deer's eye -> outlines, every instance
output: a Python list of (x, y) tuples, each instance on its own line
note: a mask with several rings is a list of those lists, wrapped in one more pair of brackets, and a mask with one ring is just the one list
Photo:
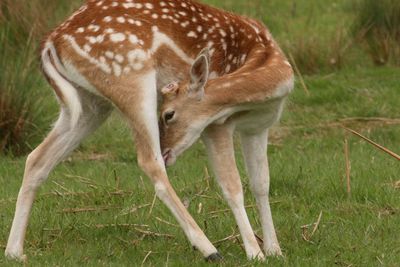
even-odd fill
[(175, 114), (175, 111), (168, 111), (164, 113), (164, 122), (167, 124), (171, 122), (174, 118)]

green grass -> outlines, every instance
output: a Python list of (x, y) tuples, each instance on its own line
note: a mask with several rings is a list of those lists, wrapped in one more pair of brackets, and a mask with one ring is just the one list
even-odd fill
[[(373, 67), (365, 55), (357, 52), (352, 56), (358, 61), (335, 72), (304, 77), (311, 95), (306, 95), (299, 83), (289, 99), (281, 123), (273, 129), (269, 154), (271, 173), (271, 196), (273, 217), (285, 258), (268, 258), (267, 265), (275, 266), (399, 266), (400, 258), (400, 190), (396, 184), (400, 179), (400, 165), (397, 161), (337, 126), (344, 118), (363, 117), (398, 118), (400, 96), (399, 69), (394, 67)], [(145, 266), (207, 266), (200, 253), (193, 250), (171, 214), (159, 200), (155, 200), (153, 209), (154, 191), (149, 179), (137, 167), (134, 146), (128, 129), (118, 115), (114, 115), (102, 128), (82, 144), (79, 149), (55, 169), (40, 191), (34, 206), (26, 238), (25, 251), (29, 257), (28, 266), (139, 266), (148, 254)], [(228, 208), (212, 175), (207, 183), (207, 164), (204, 146), (199, 142), (181, 157), (176, 165), (168, 170), (170, 179), (179, 196), (189, 203), (189, 211), (212, 242), (239, 233), (231, 212), (216, 212)], [(352, 19), (346, 1), (335, 1), (328, 5), (316, 0), (300, 0), (294, 8), (291, 1), (259, 1), (263, 8), (257, 10), (245, 1), (225, 1), (217, 3), (225, 8), (263, 18), (281, 43), (292, 39), (290, 32), (299, 32), (306, 28), (327, 41), (341, 23)], [(15, 200), (22, 179), (25, 157), (0, 156), (0, 249), (5, 247), (13, 216)], [(344, 124), (400, 154), (400, 124), (391, 124), (383, 122), (350, 120)], [(216, 244), (225, 258), (220, 266), (265, 266), (247, 260), (239, 238)], [(349, 141), (351, 168), (351, 196), (346, 193), (343, 142), (346, 137)], [(319, 226), (309, 243), (302, 238), (302, 226), (316, 222), (321, 211), (322, 217)], [(250, 193), (242, 159), (238, 154), (238, 163), (243, 179), (247, 205), (255, 205)], [(260, 224), (256, 211), (248, 207), (249, 217), (256, 232), (261, 235)], [(54, 108), (55, 102), (48, 87), (42, 90), (50, 95), (45, 99), (54, 119), (57, 115)], [(20, 264), (9, 261), (0, 252), (0, 266), (20, 266)], [(143, 230), (170, 235), (162, 236), (143, 235)], [(78, 208), (92, 208), (96, 211), (68, 212)], [(295, 16), (286, 16), (295, 8)], [(198, 212), (200, 203), (203, 208)], [(312, 227), (304, 231), (311, 232)]]
[[(271, 202), (278, 235), (285, 255), (284, 259), (268, 258), (270, 266), (330, 266), (334, 265), (379, 266), (381, 261), (387, 266), (398, 266), (400, 249), (398, 232), (400, 205), (399, 191), (394, 185), (399, 179), (400, 167), (398, 162), (355, 137), (348, 135), (342, 129), (328, 126), (341, 118), (365, 116), (388, 117), (395, 114), (395, 102), (400, 97), (395, 69), (364, 69), (340, 72), (328, 77), (311, 77), (306, 80), (312, 94), (307, 97), (299, 86), (290, 98), (282, 123), (274, 128), (269, 153), (271, 172)], [(159, 221), (157, 217), (174, 224), (175, 220), (158, 199), (151, 210), (154, 192), (149, 181), (137, 167), (134, 149), (129, 132), (124, 123), (115, 115), (75, 153), (52, 173), (48, 182), (43, 186), (35, 203), (27, 236), (26, 247), (30, 265), (35, 266), (73, 265), (102, 266), (139, 265), (151, 250), (145, 265), (160, 266), (168, 261), (170, 266), (205, 265), (200, 253), (193, 251), (179, 228)], [(205, 152), (202, 144), (197, 144), (180, 158), (176, 166), (169, 169), (169, 176), (180, 197), (190, 203), (189, 210), (213, 242), (238, 232), (231, 212), (210, 214), (214, 211), (228, 208), (212, 178), (208, 190), (205, 169), (207, 165)], [(5, 245), (14, 210), (15, 200), (23, 172), (24, 158), (3, 157), (0, 164), (0, 210), (0, 245)], [(400, 126), (371, 123), (347, 123), (352, 127), (385, 146), (398, 152)], [(248, 263), (238, 240), (230, 240), (217, 245), (225, 257), (224, 266), (252, 266), (257, 263)], [(346, 136), (349, 140), (350, 148), (352, 194), (348, 197), (343, 179), (345, 171), (343, 141)], [(145, 224), (138, 229), (171, 235), (171, 238), (146, 236), (132, 227), (116, 227), (96, 228), (97, 224)], [(322, 220), (310, 243), (303, 240), (301, 226), (315, 222), (322, 210)], [(249, 192), (242, 159), (238, 156), (239, 167), (244, 181), (247, 205), (253, 205), (254, 201)], [(256, 231), (260, 234), (260, 224), (255, 210), (248, 208), (249, 216)], [(95, 212), (67, 213), (68, 208), (96, 208)], [(13, 264), (0, 255), (0, 264)], [(197, 213), (201, 202), (203, 211)], [(129, 212), (132, 208), (141, 207), (135, 211)]]

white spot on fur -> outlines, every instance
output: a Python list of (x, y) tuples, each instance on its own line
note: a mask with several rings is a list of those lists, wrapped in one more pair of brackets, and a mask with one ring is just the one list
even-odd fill
[(139, 42), (139, 40), (137, 36), (133, 34), (130, 34), (129, 37), (129, 41), (133, 44), (138, 44)]
[(140, 49), (136, 49), (131, 51), (127, 55), (130, 66), (135, 70), (141, 70), (144, 66), (144, 60), (145, 62), (148, 58), (148, 55), (144, 50)]
[(92, 48), (89, 44), (85, 44), (83, 48), (85, 52), (89, 53), (90, 52)]
[(182, 22), (181, 25), (181, 26), (185, 28), (191, 23), (188, 21), (184, 21), (186, 22)]
[(117, 22), (121, 23), (125, 23), (125, 21), (126, 21), (124, 17), (120, 16), (121, 17), (117, 17)]
[(127, 9), (135, 7), (135, 4), (133, 3), (123, 3), (123, 5), (122, 3), (123, 7)]
[(193, 38), (197, 38), (198, 36), (194, 31), (190, 31), (187, 35), (189, 37)]
[(145, 6), (147, 9), (153, 9), (154, 8), (153, 4), (149, 3), (146, 3)]
[(120, 65), (115, 62), (112, 62), (112, 65), (114, 73), (118, 78), (121, 74), (122, 72), (122, 69)]
[(88, 27), (88, 29), (94, 32), (96, 32), (100, 30), (100, 26), (92, 24), (91, 23)]
[(106, 51), (105, 54), (105, 56), (111, 59), (115, 58), (114, 57), (114, 52), (110, 51)]
[(107, 28), (104, 32), (108, 34), (114, 33), (114, 30), (111, 28)]
[(110, 35), (110, 39), (112, 42), (116, 42), (115, 43), (124, 41), (126, 38), (125, 34), (121, 33), (115, 33)]
[(115, 59), (118, 63), (122, 63), (124, 61), (124, 57), (122, 55), (118, 54), (116, 56), (115, 54)]
[(77, 53), (77, 54), (86, 59), (91, 63), (95, 65), (100, 68), (100, 69), (106, 73), (111, 74), (111, 69), (109, 65), (96, 59), (92, 57), (79, 46), (76, 42), (75, 38), (69, 35), (64, 35), (63, 38), (68, 41), (69, 41), (72, 47)]
[(112, 17), (111, 16), (107, 16), (103, 18), (103, 21), (108, 23), (109, 22), (113, 21), (112, 20)]

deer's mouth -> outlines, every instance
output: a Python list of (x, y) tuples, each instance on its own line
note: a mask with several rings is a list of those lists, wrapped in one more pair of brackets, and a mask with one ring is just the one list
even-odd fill
[(176, 157), (177, 159), (175, 152), (171, 149), (165, 149), (163, 153), (163, 157), (165, 165), (167, 166), (171, 166), (172, 165), (176, 162)]

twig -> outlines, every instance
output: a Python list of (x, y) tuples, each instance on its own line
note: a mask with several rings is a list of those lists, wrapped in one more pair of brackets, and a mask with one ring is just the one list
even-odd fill
[(146, 255), (142, 262), (141, 266), (143, 266), (147, 259), (150, 255), (152, 252), (153, 251), (149, 251)]
[(164, 220), (158, 217), (155, 217), (155, 219), (163, 223), (171, 226), (178, 227), (179, 229), (179, 226), (177, 225)]
[(74, 208), (66, 208), (61, 211), (61, 213), (77, 213), (88, 212), (92, 212), (103, 211), (118, 208), (118, 209), (121, 207), (109, 206), (106, 206), (102, 207), (92, 207)]
[(400, 119), (396, 119), (379, 117), (351, 117), (349, 118), (345, 118), (339, 119), (332, 121), (324, 121), (320, 123), (313, 125), (293, 125), (281, 126), (281, 128), (292, 129), (317, 128), (333, 128), (344, 127), (344, 124), (348, 124), (353, 123), (358, 121), (363, 122), (375, 122), (384, 124), (389, 125), (399, 125), (400, 123)]
[(351, 165), (349, 157), (349, 149), (347, 137), (346, 139), (345, 137), (344, 146), (345, 161), (346, 165), (346, 172), (347, 190), (348, 195), (350, 198), (351, 192), (350, 173), (351, 169)]
[(393, 184), (393, 187), (396, 189), (400, 189), (400, 180), (396, 182)]
[(134, 230), (145, 235), (158, 237), (173, 238), (174, 238), (174, 236), (169, 234), (165, 234), (154, 232), (149, 231), (136, 228), (134, 228)]
[[(312, 236), (314, 235), (317, 230), (321, 220), (322, 216), (322, 211), (321, 211), (317, 220), (317, 222), (312, 224), (306, 225), (301, 226), (302, 232), (302, 236), (303, 240), (304, 240), (310, 243), (314, 244), (315, 243), (311, 241)], [(314, 225), (313, 229), (311, 233), (312, 234), (308, 234), (308, 233), (307, 229), (312, 225)]]
[[(232, 209), (220, 209), (222, 210), (218, 210), (212, 211), (207, 214), (212, 215), (219, 213), (223, 213), (228, 212)], [(254, 208), (257, 206), (255, 205), (249, 205), (245, 206), (245, 208)], [(283, 201), (274, 201), (270, 202), (270, 204), (274, 204), (282, 202)]]
[(120, 214), (115, 217), (122, 216), (133, 213), (139, 210), (140, 209), (150, 206), (152, 204), (142, 204), (144, 205), (134, 206), (128, 209), (123, 210)]
[(101, 229), (111, 227), (119, 227), (130, 228), (137, 232), (138, 232), (147, 236), (151, 236), (169, 238), (175, 238), (173, 235), (154, 232), (151, 232), (153, 231), (138, 228), (138, 227), (142, 227), (149, 228), (149, 226), (148, 225), (132, 224), (108, 224), (104, 225), (102, 224), (98, 224), (94, 226), (98, 229)]
[(254, 233), (255, 236), (258, 244), (259, 244), (260, 247), (263, 247), (264, 243), (263, 239), (258, 235), (259, 234)]
[(303, 88), (307, 96), (311, 95), (310, 94), (308, 89), (306, 85), (303, 77), (293, 57), (291, 53), (289, 53), (289, 57), (293, 64), (295, 69), (296, 74), (298, 75)]
[(149, 225), (141, 224), (97, 224), (96, 223), (95, 228), (99, 229), (115, 227), (133, 228), (138, 227), (142, 227), (147, 228), (151, 227)]
[(52, 181), (52, 182), (68, 193), (71, 193), (71, 191), (64, 186), (60, 184), (55, 181)]
[[(212, 215), (219, 213), (223, 213), (228, 212), (232, 209), (220, 209), (222, 210), (218, 210), (212, 211), (207, 214)], [(254, 208), (257, 206), (255, 205), (249, 205), (245, 206), (245, 208)]]
[(149, 211), (148, 216), (150, 217), (152, 213), (155, 203), (157, 196), (155, 192), (153, 199), (150, 210)]
[(165, 267), (168, 267), (169, 265), (169, 258), (170, 254), (168, 251), (167, 256)]
[(317, 230), (321, 220), (322, 216), (322, 210), (319, 215), (318, 219), (314, 226), (313, 231), (311, 233), (310, 238), (312, 237)]
[(388, 154), (394, 158), (400, 161), (400, 157), (399, 155), (384, 147), (378, 144), (364, 136), (357, 132), (351, 129), (344, 127), (342, 127), (346, 130), (363, 139), (377, 148), (382, 151)]
[(206, 188), (204, 191), (207, 191), (210, 187), (210, 177), (209, 172), (207, 166), (205, 166), (204, 169), (205, 174)]
[(197, 214), (198, 213), (199, 215), (202, 211), (202, 206), (203, 206), (201, 202), (200, 202), (198, 206)]
[(120, 178), (117, 174), (115, 168), (113, 171), (114, 177), (116, 184), (116, 189), (118, 192), (120, 185)]
[(240, 234), (233, 234), (229, 236), (217, 241), (213, 242), (214, 245), (216, 245), (224, 242), (227, 241), (234, 239), (240, 236)]

